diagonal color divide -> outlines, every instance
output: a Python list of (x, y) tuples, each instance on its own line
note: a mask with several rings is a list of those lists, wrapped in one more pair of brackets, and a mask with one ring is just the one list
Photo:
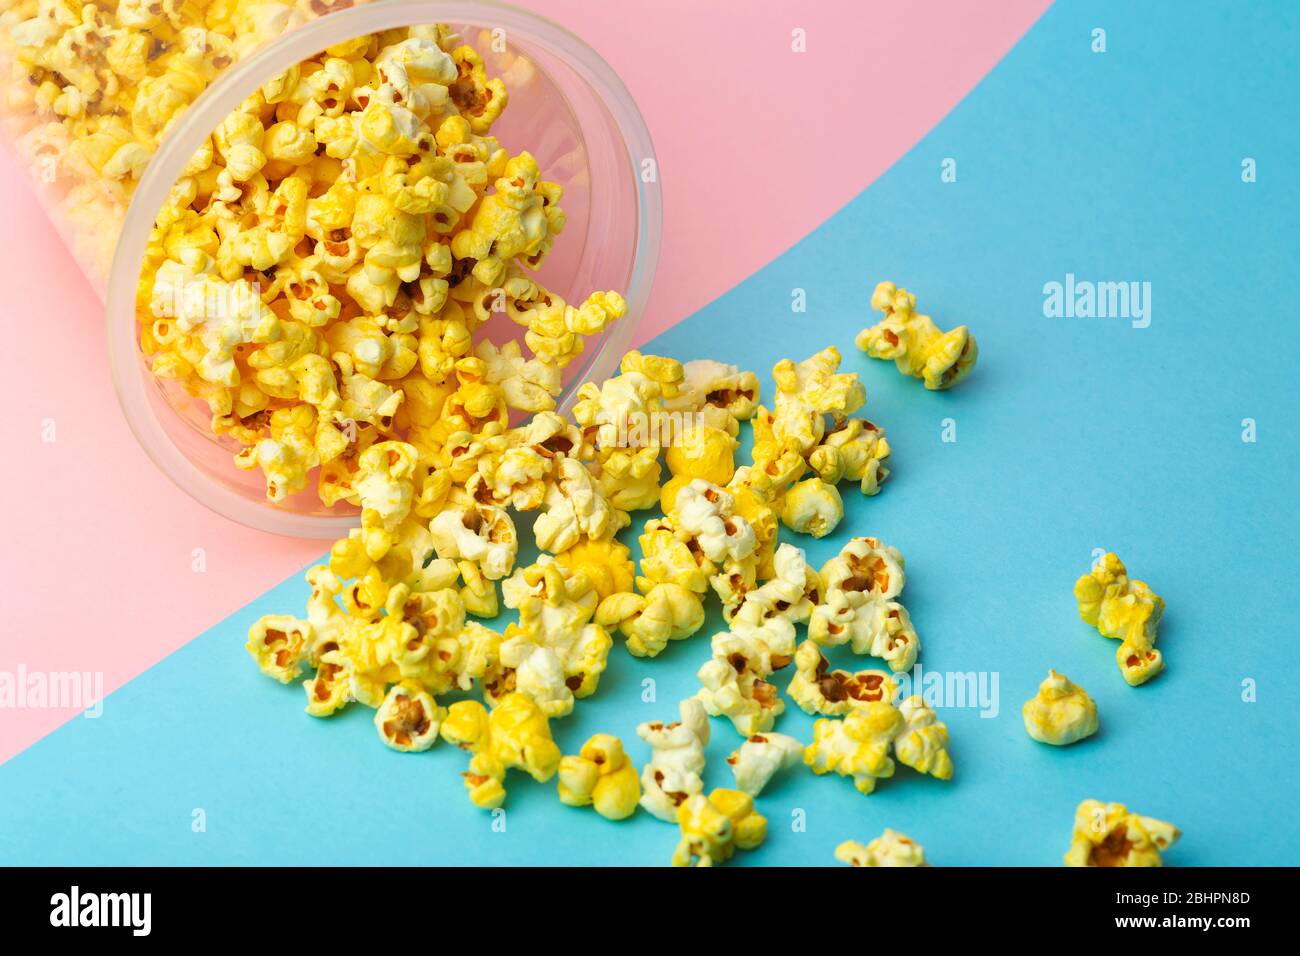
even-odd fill
[[(1165, 857), (1171, 865), (1294, 863), (1300, 843), (1292, 809), (1299, 755), (1293, 735), (1300, 707), (1287, 682), (1300, 665), (1291, 627), (1299, 609), (1293, 582), (1294, 359), (1289, 349), (1225, 345), (1223, 289), (1231, 288), (1233, 342), (1275, 342), (1298, 255), (1300, 201), (1285, 170), (1300, 144), (1289, 114), (1300, 11), (1295, 8), (1111, 3), (1055, 7), (971, 96), (897, 165), (797, 246), (652, 344), (679, 359), (708, 353), (765, 372), (777, 358), (837, 343), (868, 386), (868, 416), (889, 430), (895, 473), (876, 499), (844, 488), (848, 517), (832, 538), (800, 541), (818, 566), (852, 533), (877, 535), (907, 556), (906, 602), (922, 640), (921, 667), (952, 684), (939, 708), (952, 733), (953, 781), (924, 780), (903, 767), (867, 798), (845, 781), (795, 769), (761, 796), (769, 841), (735, 863), (829, 864), (840, 840), (870, 840), (888, 825), (919, 840), (936, 865), (1059, 864), (1080, 799), (1114, 800), (1182, 827), (1185, 836)], [(281, 687), (261, 676), (239, 647), (258, 614), (301, 608), (308, 589), (296, 575), (110, 696), (100, 720), (78, 720), (0, 767), (0, 858), (12, 863), (667, 863), (677, 831), (643, 814), (617, 825), (558, 803), (553, 787), (510, 778), (505, 832), (464, 798), (464, 754), (442, 743), (425, 755), (396, 755), (377, 742), (369, 710), (357, 706), (326, 722), (304, 715), (301, 687)], [(887, 276), (905, 283), (944, 327), (966, 322), (980, 335), (980, 367), (952, 393), (930, 393), (851, 347), (872, 281)], [(648, 757), (635, 724), (674, 716), (677, 700), (692, 692), (716, 620), (654, 661), (636, 661), (616, 646), (599, 692), (553, 728), (569, 754), (595, 731), (620, 735), (638, 766)], [(1114, 646), (1079, 621), (1070, 588), (1099, 547), (1116, 551), (1169, 602), (1160, 636), (1169, 671), (1140, 689), (1126, 686), (1115, 669)], [(1051, 666), (1070, 676), (1098, 701), (1101, 733), (1071, 748), (1050, 748), (1027, 739), (1018, 712)], [(1042, 288), (1071, 274), (1083, 280), (1151, 282), (1151, 321), (1048, 317)], [(725, 757), (740, 741), (728, 723), (713, 720), (706, 786), (730, 784)], [(809, 741), (812, 720), (789, 709), (776, 729)], [(1100, 21), (1108, 31), (1108, 53), (1091, 54), (1088, 34)], [(791, 289), (808, 290), (808, 312), (790, 313)], [(1241, 181), (1242, 157), (1257, 160), (1258, 182)], [(953, 676), (970, 674), (970, 698), (957, 700)], [(944, 159), (957, 160), (957, 182), (941, 182)], [(1242, 441), (1245, 418), (1257, 421), (1256, 441)]]

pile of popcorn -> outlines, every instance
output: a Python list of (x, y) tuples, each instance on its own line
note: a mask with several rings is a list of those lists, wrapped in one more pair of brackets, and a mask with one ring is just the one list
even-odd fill
[[(304, 685), (308, 713), (322, 718), (354, 703), (372, 708), (378, 737), (398, 752), (425, 752), (441, 739), (469, 753), (464, 783), (474, 806), (500, 808), (511, 769), (557, 785), (560, 801), (618, 821), (641, 809), (681, 829), (673, 864), (710, 866), (763, 842), (767, 825), (755, 802), (775, 775), (799, 764), (847, 778), (865, 795), (900, 764), (945, 781), (953, 775), (947, 729), (920, 695), (899, 701), (897, 678), (916, 664), (921, 643), (902, 602), (906, 563), (895, 547), (857, 535), (819, 570), (779, 529), (824, 538), (843, 520), (842, 482), (874, 496), (889, 474), (890, 447), (882, 428), (860, 416), (866, 392), (834, 347), (774, 366), (771, 405), (762, 405), (757, 374), (709, 359), (685, 362), (629, 351), (613, 378), (580, 386), (570, 417), (555, 412), (566, 368), (628, 308), (616, 291), (596, 290), (574, 304), (532, 279), (566, 225), (561, 192), (527, 151), (511, 153), (491, 133), (509, 98), (476, 51), (442, 25), (388, 31), (333, 46), (267, 82), (210, 135), (174, 186), (151, 234), (138, 288), (139, 343), (152, 371), (208, 407), (212, 434), (231, 445), (237, 467), (260, 471), (273, 504), (303, 493), (360, 510), (360, 524), (309, 572), (307, 616), (266, 615), (250, 628), (247, 648), (267, 676)], [(218, 74), (258, 43), (310, 17), (352, 3), (19, 0), (0, 7), (0, 59), (14, 74), (6, 114), (30, 163), (56, 162), (67, 214), (102, 245), (91, 257), (106, 262), (135, 184), (174, 121)], [(727, 627), (711, 637), (697, 695), (680, 702), (678, 719), (636, 728), (652, 755), (639, 770), (617, 737), (599, 733), (565, 756), (550, 727), (596, 691), (617, 638), (634, 657), (654, 657), (699, 631), (715, 596)], [(870, 300), (885, 319), (858, 335), (857, 345), (937, 390), (954, 386), (972, 370), (979, 350), (965, 326), (942, 333), (907, 290), (883, 282)], [(1083, 619), (1122, 643), (1117, 660), (1128, 683), (1142, 683), (1162, 668), (1154, 633), (1164, 603), (1110, 555), (1075, 587)], [(1177, 829), (1114, 804), (1081, 804), (1068, 864), (1151, 865), (1178, 836)], [(1096, 703), (1055, 670), (1024, 709), (1027, 732), (1044, 743), (1069, 744), (1097, 732)], [(921, 845), (890, 829), (869, 844), (842, 843), (835, 857), (856, 866), (925, 866)], [(725, 717), (741, 740), (727, 760), (736, 786), (704, 792), (709, 717)], [(788, 698), (817, 719), (809, 744), (773, 729), (786, 708), (776, 676), (789, 667)], [(889, 668), (832, 669), (823, 652), (840, 646)], [(520, 567), (517, 516), (531, 512), (538, 559)], [(500, 312), (522, 330), (520, 341), (489, 341), (484, 327)], [(643, 510), (639, 562), (616, 537)], [(497, 618), (503, 601), (519, 618), (499, 632), (474, 619)], [(753, 429), (750, 461), (736, 465), (743, 422)], [(438, 699), (469, 690), (482, 697), (444, 705)]]

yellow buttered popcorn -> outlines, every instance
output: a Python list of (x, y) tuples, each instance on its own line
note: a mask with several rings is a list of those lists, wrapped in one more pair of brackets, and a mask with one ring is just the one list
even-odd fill
[(785, 496), (781, 514), (782, 522), (791, 530), (818, 538), (824, 537), (836, 528), (844, 515), (843, 500), (834, 485), (827, 483), (815, 476), (796, 483)]
[(610, 539), (631, 521), (627, 513), (613, 506), (601, 490), (593, 475), (581, 462), (565, 457), (560, 460), (558, 473), (549, 485), (542, 505), (543, 510), (534, 524), (534, 532), (539, 549), (555, 553), (565, 551), (584, 538), (597, 541)]
[(482, 809), (500, 808), (506, 797), (504, 782), (508, 769), (522, 769), (539, 782), (549, 781), (559, 768), (562, 755), (552, 738), (546, 716), (531, 699), (521, 694), (508, 694), (499, 701), (490, 713), (478, 701), (459, 701), (449, 707), (440, 729), (443, 739), (473, 754), (464, 778), (471, 802)]
[(1164, 670), (1163, 656), (1155, 647), (1157, 626), (1164, 612), (1164, 601), (1143, 582), (1129, 578), (1123, 562), (1114, 553), (1107, 553), (1090, 572), (1076, 582), (1074, 590), (1081, 618), (1105, 637), (1121, 640), (1121, 645), (1117, 652), (1117, 663), (1126, 682), (1133, 686), (1140, 685)]
[(929, 316), (915, 313), (915, 297), (905, 289), (900, 289), (892, 282), (880, 282), (871, 296), (871, 306), (886, 316), (881, 322), (860, 332), (855, 340), (858, 347), (874, 358), (893, 360), (900, 371), (912, 377), (922, 378), (927, 389), (936, 390), (949, 388), (965, 378), (974, 367), (978, 357), (977, 343), (964, 325), (945, 333), (940, 331)]
[(600, 383), (586, 382), (579, 388), (573, 410), (574, 418), (581, 427), (594, 431), (598, 450), (638, 447), (662, 447), (661, 436), (662, 416), (665, 394), (674, 393), (683, 375), (681, 364), (673, 360), (630, 351), (621, 362), (619, 374)]
[(1096, 703), (1082, 689), (1054, 670), (1050, 670), (1047, 678), (1042, 682), (1036, 695), (1025, 703), (1022, 710), (1026, 731), (1030, 737), (1041, 742), (1056, 745), (1068, 745), (1096, 733), (1099, 725)]
[(773, 618), (779, 617), (796, 624), (806, 622), (820, 598), (821, 581), (819, 573), (808, 566), (804, 552), (791, 544), (783, 543), (776, 549), (773, 559), (772, 573), (764, 583), (745, 592), (740, 602), (724, 609), (731, 621), (757, 626)]
[(264, 673), (282, 683), (289, 683), (298, 677), (313, 637), (312, 625), (307, 621), (300, 620), (288, 615), (269, 615), (261, 618), (250, 628), (246, 647)]
[(542, 556), (536, 564), (519, 570), (502, 585), (506, 605), (519, 610), (519, 623), (508, 626), (499, 649), (500, 675), (489, 690), (489, 700), (503, 693), (516, 692), (529, 696), (550, 718), (570, 714), (575, 699), (594, 694), (606, 665), (612, 641), (604, 627), (591, 621), (597, 606), (598, 595), (584, 572), (570, 572), (551, 556)]
[(583, 745), (578, 755), (562, 757), (559, 769), (559, 793), (561, 801), (570, 806), (592, 806), (600, 815), (612, 820), (620, 820), (634, 814), (642, 791), (637, 771), (626, 755), (618, 738), (605, 734), (596, 734)]
[(308, 700), (306, 710), (309, 715), (320, 717), (331, 716), (351, 701), (351, 676), (345, 665), (339, 661), (337, 651), (325, 652), (317, 666), (315, 674), (303, 683)]
[[(661, 489), (659, 482), (662, 473), (658, 445), (629, 448), (602, 448), (595, 466), (597, 484), (601, 492), (615, 508), (625, 511), (635, 511), (654, 507), (661, 499)], [(671, 510), (671, 502), (665, 502), (665, 507)]]
[(807, 713), (825, 716), (845, 716), (851, 711), (879, 701), (892, 701), (897, 688), (895, 683), (885, 671), (869, 670), (852, 673), (842, 670), (828, 670), (828, 663), (815, 642), (808, 640), (799, 646), (794, 657), (796, 672), (787, 689), (792, 700)]
[(851, 866), (860, 867), (927, 867), (923, 848), (905, 834), (886, 828), (882, 835), (866, 845), (850, 840), (842, 843), (834, 850), (836, 859)]
[[(798, 363), (785, 358), (772, 369), (777, 389), (771, 420), (765, 420), (760, 409), (755, 432), (755, 461), (767, 460), (770, 454), (792, 449), (807, 458), (825, 436), (827, 414), (835, 421), (843, 420), (865, 402), (865, 391), (856, 374), (837, 372), (842, 357), (835, 347), (831, 346)], [(760, 455), (760, 446), (768, 453)]]
[(874, 791), (876, 779), (893, 776), (895, 761), (943, 781), (952, 778), (953, 766), (948, 750), (947, 728), (920, 696), (914, 695), (896, 706), (889, 700), (874, 701), (853, 709), (841, 720), (821, 718), (814, 724), (814, 742), (805, 749), (804, 760), (818, 775), (830, 772), (852, 777), (859, 792), (869, 794)]
[(384, 701), (376, 711), (374, 721), (382, 741), (391, 748), (403, 752), (427, 751), (437, 740), (442, 721), (446, 713), (424, 689), (408, 684), (397, 684), (390, 689)]
[(766, 838), (767, 820), (755, 810), (753, 797), (736, 790), (718, 788), (708, 795), (698, 794), (690, 797), (678, 808), (677, 819), (682, 836), (672, 858), (673, 865), (681, 867), (694, 866), (709, 867), (729, 860), (737, 849), (749, 850), (758, 847)]
[(899, 762), (916, 770), (920, 773), (930, 775), (942, 780), (952, 779), (953, 765), (947, 750), (949, 740), (946, 725), (938, 720), (934, 712), (919, 695), (912, 695), (901, 702), (898, 709), (903, 722), (894, 741), (894, 752)]
[(1102, 802), (1090, 799), (1080, 802), (1075, 814), (1071, 846), (1064, 858), (1066, 865), (1072, 867), (1153, 867), (1163, 865), (1161, 854), (1179, 839), (1181, 832), (1173, 825), (1156, 819), (1132, 814), (1123, 804)]
[(615, 540), (593, 540), (582, 538), (569, 548), (555, 555), (555, 561), (571, 572), (585, 574), (601, 601), (612, 595), (631, 592), (634, 585), (635, 569), (628, 547)]
[(897, 709), (888, 701), (879, 701), (851, 711), (844, 719), (821, 718), (814, 725), (814, 740), (804, 751), (804, 762), (818, 775), (832, 772), (853, 778), (856, 790), (864, 794), (873, 793), (877, 779), (893, 776), (895, 766), (889, 752), (891, 743), (903, 724)]
[(854, 537), (822, 569), (823, 601), (811, 610), (808, 625), (808, 637), (825, 648), (849, 644), (854, 653), (883, 658), (895, 672), (907, 672), (914, 665), (920, 650), (920, 642), (906, 609), (896, 599), (905, 585), (905, 562), (898, 550), (870, 537)]
[(804, 745), (794, 738), (780, 733), (754, 734), (726, 759), (736, 779), (736, 789), (756, 798), (773, 778), (780, 772), (802, 762)]
[[(365, 451), (362, 425), (419, 449), (416, 507), (425, 519), (435, 517), (454, 480), (478, 503), (538, 508), (546, 491), (566, 492), (532, 456), (546, 458), (529, 425), (511, 426), (510, 409), (547, 414), (554, 406), (564, 367), (628, 308), (618, 293), (603, 290), (572, 306), (523, 275), (541, 266), (564, 225), (560, 186), (546, 180), (529, 152), (510, 154), (489, 132), (508, 98), (476, 53), (443, 27), (411, 27), (366, 37), (310, 58), (271, 80), (232, 113), (198, 151), (155, 221), (140, 281), (141, 345), (154, 370), (211, 407), (214, 432), (243, 446), (236, 464), (265, 471), (269, 498), (278, 503), (303, 490), (317, 468), (320, 500), (369, 508), (356, 484), (356, 463)], [(128, 58), (135, 84), (150, 87), (126, 123), (121, 102), (73, 139), (84, 146), (67, 150), (96, 166), (135, 176), (171, 119), (200, 93), (217, 68), (151, 74), (187, 61), (169, 35), (139, 34), (145, 59)], [(526, 329), (524, 343), (487, 341), (480, 330), (499, 311)], [(657, 494), (657, 462), (637, 461), (641, 495)], [(191, 48), (234, 59), (225, 34), (210, 34)], [(586, 458), (582, 442), (557, 456)], [(206, 2), (184, 8), (202, 21)], [(568, 484), (582, 479), (569, 467)]]
[(760, 385), (755, 372), (741, 370), (736, 366), (708, 359), (684, 362), (682, 380), (675, 396), (666, 398), (665, 407), (667, 411), (693, 414), (704, 424), (734, 436), (739, 432), (739, 422), (749, 420), (757, 410), (760, 397)]
[(821, 480), (831, 485), (844, 481), (858, 482), (861, 493), (869, 496), (877, 494), (890, 472), (884, 463), (890, 457), (891, 449), (882, 429), (866, 419), (850, 418), (835, 423), (808, 457), (808, 464)]
[(663, 519), (648, 521), (641, 541), (643, 556), (638, 586), (644, 591), (653, 583), (672, 581), (702, 595), (710, 585), (728, 607), (738, 604), (758, 580), (757, 533), (746, 519), (735, 512), (735, 499), (721, 488), (702, 479), (694, 479), (677, 493), (673, 508)]
[(733, 498), (733, 512), (746, 519), (754, 530), (757, 543), (755, 550), (756, 573), (760, 579), (776, 577), (775, 556), (778, 546), (778, 535), (784, 498), (791, 484), (808, 468), (802, 457), (791, 451), (761, 467), (757, 465), (739, 467), (725, 489)]
[(703, 705), (693, 697), (679, 704), (680, 720), (669, 723), (655, 721), (642, 723), (636, 728), (637, 735), (652, 748), (651, 758), (643, 768), (641, 775), (642, 794), (640, 805), (658, 819), (670, 823), (677, 822), (678, 809), (690, 798), (703, 792), (703, 772), (706, 760), (704, 749), (710, 738), (709, 720)]
[[(884, 463), (892, 453), (882, 428), (867, 420), (849, 416), (866, 402), (865, 391), (856, 374), (837, 372), (842, 356), (831, 346), (801, 362), (782, 360), (772, 370), (778, 389), (773, 410), (758, 407), (754, 415), (753, 467), (775, 485), (774, 503), (781, 505), (783, 521), (791, 528), (821, 536), (829, 532), (842, 516), (842, 503), (834, 486), (844, 480), (856, 482), (865, 495), (875, 495), (889, 472)], [(798, 486), (799, 493), (791, 503), (785, 490), (808, 469), (815, 475)]]
[(702, 422), (696, 422), (675, 434), (666, 451), (665, 460), (675, 480), (682, 484), (698, 478), (719, 486), (725, 486), (733, 477), (735, 469), (734, 454), (738, 442), (728, 431)]
[(687, 638), (698, 631), (705, 619), (705, 610), (699, 595), (674, 582), (652, 584), (644, 595), (631, 592), (616, 592), (602, 599), (596, 613), (596, 622), (606, 628), (619, 630), (625, 637), (628, 652), (636, 657), (655, 657), (665, 649), (670, 641)]

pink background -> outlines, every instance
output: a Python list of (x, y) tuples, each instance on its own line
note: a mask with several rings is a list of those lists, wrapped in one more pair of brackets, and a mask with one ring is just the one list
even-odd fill
[[(982, 6), (959, 0), (794, 3), (771, 0), (665, 0), (630, 18), (605, 0), (529, 0), (525, 5), (573, 29), (611, 62), (640, 104), (658, 151), (665, 202), (664, 244), (657, 284), (638, 337), (643, 340), (681, 320), (776, 257), (872, 182), (933, 126), (975, 85), (1049, 5), (1048, 0), (1010, 0)], [(0, 284), (6, 292), (10, 448), (0, 487), (12, 518), (0, 570), (10, 587), (9, 616), (0, 632), (0, 671), (102, 671), (108, 693), (321, 554), (321, 543), (271, 538), (210, 515), (152, 468), (119, 414), (106, 363), (101, 304), (63, 247), (10, 157), (0, 152), (0, 245)], [(65, 710), (0, 710), (0, 762), (74, 716)], [(826, 156), (833, 131), (837, 164), (828, 174), (811, 166), (810, 155)], [(806, 30), (807, 53), (791, 53), (791, 30)], [(194, 571), (194, 549), (202, 549), (207, 571)], [(42, 441), (47, 420), (53, 422), (55, 441)]]

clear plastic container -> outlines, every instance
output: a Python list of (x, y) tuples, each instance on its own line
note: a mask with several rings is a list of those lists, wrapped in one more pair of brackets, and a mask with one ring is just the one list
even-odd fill
[[(658, 258), (662, 209), (657, 177), (642, 175), (656, 164), (650, 136), (632, 98), (611, 67), (579, 39), (554, 23), (515, 7), (486, 0), (455, 2), (383, 0), (345, 8), (315, 0), (308, 7), (330, 15), (302, 22), (286, 22), (289, 32), (228, 67), (168, 130), (135, 189), (122, 222), (107, 281), (107, 326), (110, 360), (118, 397), (132, 430), (151, 459), (186, 492), (216, 512), (248, 526), (282, 535), (326, 539), (342, 537), (358, 522), (355, 513), (325, 508), (310, 490), (276, 505), (267, 501), (261, 474), (237, 470), (231, 460), (236, 447), (211, 435), (206, 407), (162, 385), (152, 374), (139, 351), (136, 289), (148, 234), (167, 193), (198, 146), (238, 104), (271, 77), (327, 47), (363, 34), (412, 25), (446, 23), (456, 29), (484, 58), (490, 75), (501, 76), (510, 94), (510, 104), (492, 131), (507, 149), (532, 151), (547, 178), (563, 185), (567, 225), (538, 277), (547, 287), (572, 300), (599, 288), (623, 291), (629, 311), (567, 368), (559, 409), (566, 412), (579, 382), (613, 375), (644, 310)], [(78, 248), (67, 221), (58, 223), (93, 282), (94, 266)], [(490, 324), (486, 333), (496, 341), (519, 332), (503, 319), (504, 328)], [(47, 206), (59, 221), (58, 206)]]

